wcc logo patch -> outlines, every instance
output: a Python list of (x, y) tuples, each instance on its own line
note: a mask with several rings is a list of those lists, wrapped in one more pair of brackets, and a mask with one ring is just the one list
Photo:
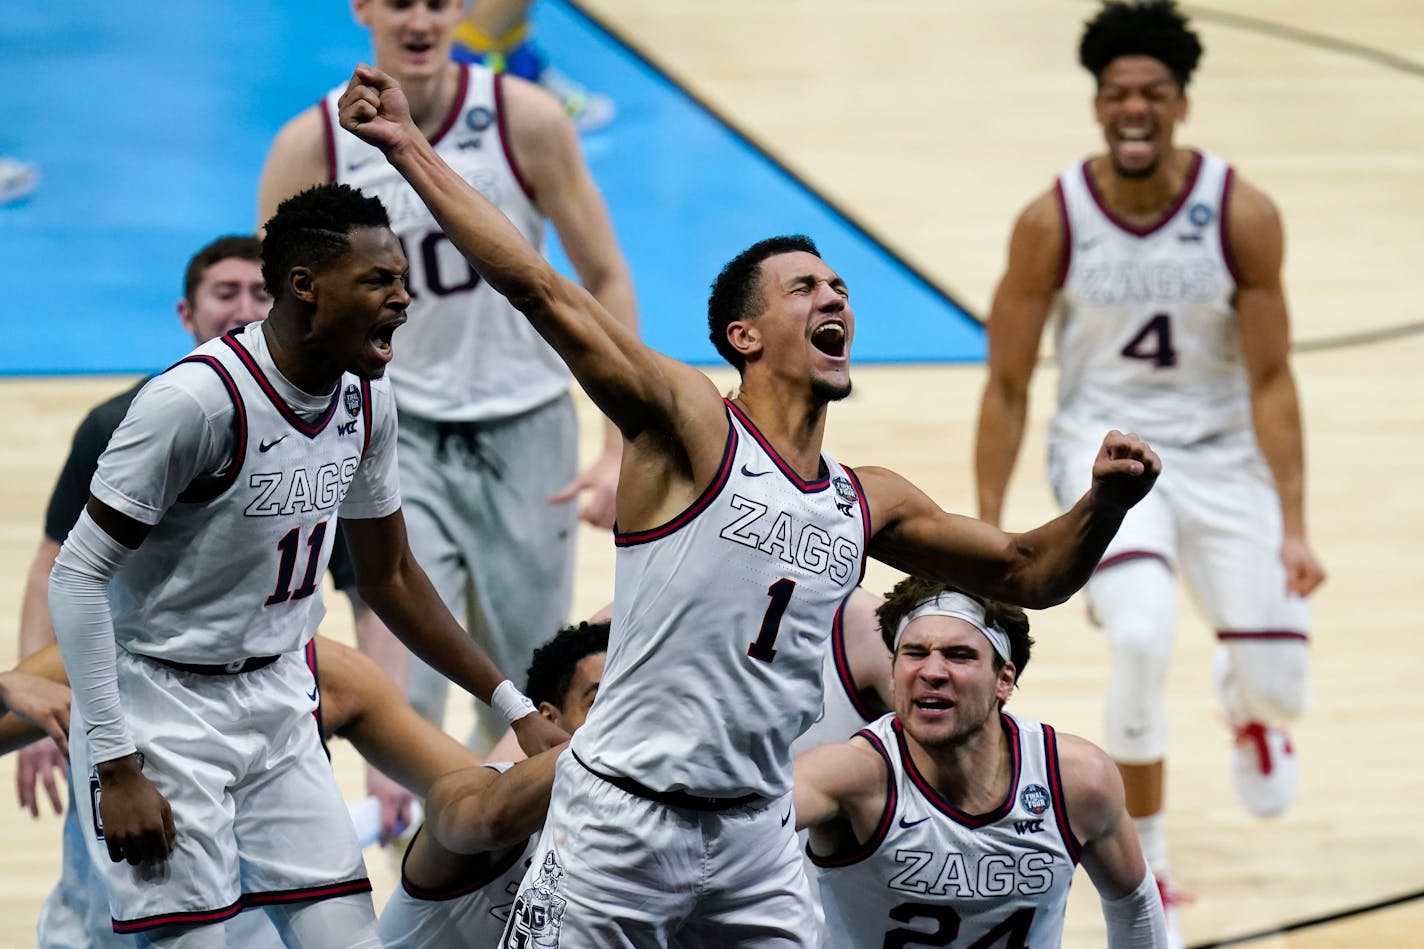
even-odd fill
[(851, 481), (843, 476), (838, 476), (833, 480), (832, 485), (835, 491), (837, 508), (846, 516), (852, 516), (853, 507), (858, 503), (858, 496)]
[(343, 394), (344, 406), (349, 415), (354, 418), (361, 412), (362, 406), (362, 399), (360, 390), (356, 384), (350, 383)]
[(1039, 784), (1030, 784), (1021, 791), (1020, 799), (1022, 804), (1029, 812), (1035, 815), (1042, 815), (1049, 809), (1050, 797), (1048, 790)]

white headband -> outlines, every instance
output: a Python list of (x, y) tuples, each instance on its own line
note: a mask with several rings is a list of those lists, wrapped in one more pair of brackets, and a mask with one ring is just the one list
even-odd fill
[(894, 648), (898, 650), (902, 636), (909, 623), (918, 618), (928, 616), (943, 616), (961, 619), (978, 629), (988, 640), (1000, 658), (1006, 662), (1012, 659), (1009, 637), (1005, 632), (986, 623), (984, 608), (978, 601), (962, 593), (945, 591), (930, 599), (924, 600), (900, 620), (895, 635)]

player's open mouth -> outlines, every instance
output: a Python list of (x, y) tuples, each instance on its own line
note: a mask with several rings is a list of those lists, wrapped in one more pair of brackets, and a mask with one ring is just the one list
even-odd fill
[(389, 361), (392, 355), (392, 338), (396, 329), (407, 320), (403, 313), (400, 317), (385, 322), (376, 326), (368, 340), (371, 347), (383, 362)]
[(1138, 159), (1150, 158), (1154, 148), (1149, 128), (1118, 128), (1117, 133), (1119, 158)]
[(845, 324), (838, 320), (829, 320), (814, 329), (809, 340), (815, 348), (829, 356), (836, 358), (844, 358), (846, 351), (847, 333)]
[(926, 698), (915, 700), (914, 707), (921, 711), (936, 712), (946, 711), (954, 707), (954, 703), (950, 700), (939, 698)]

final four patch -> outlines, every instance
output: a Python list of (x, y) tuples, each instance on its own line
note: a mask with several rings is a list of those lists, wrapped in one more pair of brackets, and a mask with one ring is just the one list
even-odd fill
[(1030, 784), (1022, 790), (1020, 797), (1021, 802), (1026, 809), (1035, 815), (1041, 815), (1048, 810), (1050, 802), (1050, 796), (1048, 790), (1039, 784)]
[(832, 482), (836, 495), (836, 507), (847, 516), (852, 516), (852, 510), (858, 501), (858, 496), (851, 481), (843, 476), (837, 476)]
[(360, 391), (357, 385), (353, 383), (348, 385), (344, 393), (344, 406), (351, 417), (355, 417), (360, 414), (362, 406), (362, 400)]

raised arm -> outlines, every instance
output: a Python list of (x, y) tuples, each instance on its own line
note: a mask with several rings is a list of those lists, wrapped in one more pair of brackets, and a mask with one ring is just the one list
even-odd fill
[(975, 447), (975, 466), (980, 518), (992, 524), (1000, 524), (1006, 491), (1023, 438), (1028, 402), (1028, 389), (1038, 355), (1040, 340), (1057, 288), (1065, 250), (1061, 230), (1061, 211), (1052, 191), (1036, 199), (1018, 218), (1011, 237), (1007, 268), (994, 296), (987, 324), (989, 373), (982, 398)]
[(1147, 866), (1126, 808), (1122, 782), (1116, 766), (1104, 752), (1081, 738), (1059, 732), (1057, 738), (1069, 823), (1082, 847), (1081, 862), (1099, 894), (1106, 923), (1109, 949), (1148, 949), (1166, 945), (1166, 921), (1156, 882)]
[(1253, 421), (1258, 443), (1273, 474), (1281, 504), (1284, 531), (1281, 558), (1286, 567), (1289, 588), (1300, 596), (1308, 595), (1326, 578), (1307, 541), (1304, 511), (1304, 468), (1302, 427), (1297, 392), (1289, 360), (1290, 338), (1288, 313), (1280, 274), (1283, 256), (1283, 230), (1276, 208), (1265, 194), (1238, 178), (1230, 195), (1228, 224), (1230, 251), (1236, 262), (1238, 281), (1235, 302), (1250, 387)]
[(486, 768), (468, 769), (446, 775), (437, 782), (429, 795), (427, 823), (440, 845), (455, 853), (469, 854), (486, 853), (511, 847), (538, 830), (544, 822), (552, 790), (556, 760), (563, 747), (556, 747), (520, 762), (500, 775)]
[(1088, 580), (1126, 512), (1150, 490), (1160, 472), (1160, 461), (1150, 447), (1136, 437), (1113, 431), (1107, 435), (1094, 462), (1092, 487), (1068, 512), (1026, 533), (1007, 533), (991, 524), (945, 512), (914, 485), (885, 468), (858, 469), (870, 508), (873, 531), (869, 554), (907, 573), (933, 578), (975, 594), (1039, 610), (1063, 602)]
[(665, 433), (683, 430), (689, 412), (710, 418), (721, 415), (721, 405), (714, 388), (702, 374), (652, 351), (639, 340), (636, 333), (583, 288), (561, 276), (495, 207), (447, 166), (411, 121), (405, 97), (396, 81), (380, 71), (363, 65), (357, 68), (340, 105), (342, 126), (382, 151), (425, 202), (445, 233), (491, 286), (511, 301), (561, 356), (584, 389), (630, 443), (649, 430)]
[[(583, 158), (576, 131), (562, 104), (540, 86), (506, 75), (499, 80), (503, 84), (504, 110), (511, 150), (540, 210), (550, 219), (583, 286), (614, 319), (636, 336), (638, 325), (633, 280), (619, 247), (603, 198)], [(623, 440), (616, 426), (605, 417), (603, 448), (597, 461), (554, 500), (563, 501), (584, 488), (594, 492), (581, 514), (583, 519), (603, 528), (613, 525), (614, 499)]]
[(851, 835), (860, 840), (866, 839), (883, 811), (888, 767), (883, 758), (862, 739), (857, 738), (848, 742), (826, 745), (809, 750), (796, 758), (793, 768), (793, 798), (797, 829), (811, 829), (812, 851), (823, 854), (833, 852)]

